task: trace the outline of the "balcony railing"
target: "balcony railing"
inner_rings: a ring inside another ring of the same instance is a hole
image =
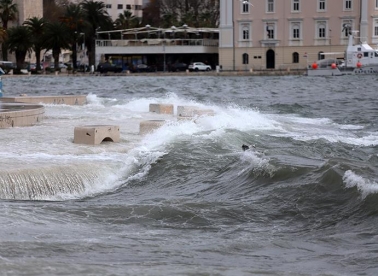
[[[96,46],[99,47],[147,47],[152,46],[150,47],[159,46],[193,46],[214,47],[219,47],[219,39],[144,39],[136,40],[138,39],[132,40],[106,40],[102,39],[100,40],[96,40]]]

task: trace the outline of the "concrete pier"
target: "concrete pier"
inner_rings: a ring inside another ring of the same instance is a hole
[[[213,110],[209,109],[200,109],[199,107],[193,106],[178,106],[177,109],[177,115],[179,120],[184,119],[182,120],[188,119],[192,119],[193,117],[206,116],[214,116],[215,114],[215,112]]]
[[[45,110],[42,105],[21,104],[9,103],[2,103],[0,106],[0,128],[2,128],[32,126],[42,121],[44,116]]]
[[[1,97],[0,100],[1,101],[5,103],[24,103],[45,104],[55,104],[76,105],[83,105],[87,103],[86,96],[84,95],[68,95],[46,96],[29,96],[25,95],[21,95],[16,97]]]
[[[149,105],[149,112],[151,112],[159,114],[173,114],[174,112],[174,108],[173,104],[154,104],[154,103]]]
[[[120,130],[119,126],[105,125],[89,125],[83,126],[75,127],[74,132],[74,143],[81,144],[97,145],[102,143],[104,141],[119,142],[120,138]]]

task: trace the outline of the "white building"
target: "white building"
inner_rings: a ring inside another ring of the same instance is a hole
[[[106,6],[107,11],[113,21],[117,19],[119,15],[120,14],[127,10],[131,12],[134,16],[141,18],[142,14],[143,0],[101,0]],[[81,0],[71,0],[71,2],[75,3],[79,3],[83,1]]]

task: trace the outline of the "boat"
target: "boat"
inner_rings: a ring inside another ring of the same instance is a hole
[[[373,74],[378,74],[378,50],[373,48],[365,42],[361,42],[358,44],[354,44],[354,35],[352,34],[358,31],[352,31],[354,32],[349,32],[348,45],[345,52],[331,53],[321,53],[325,56],[331,56],[330,58],[326,58],[319,60],[307,65],[307,76],[335,76],[350,75]],[[340,58],[340,54],[344,56]]]

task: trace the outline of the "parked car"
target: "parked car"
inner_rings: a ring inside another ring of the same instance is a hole
[[[37,72],[37,70],[38,72],[36,63],[30,63],[27,68],[29,70],[27,71],[33,72]],[[40,68],[39,70],[43,70],[43,64],[40,64]]]
[[[144,64],[140,64],[136,65],[133,71],[136,72],[151,72],[155,71],[154,67]]]
[[[0,66],[7,75],[11,70],[12,70],[16,69],[16,65],[12,62],[8,61],[0,61]]]
[[[105,62],[103,63],[98,64],[97,69],[98,72],[102,73],[113,72],[118,73],[123,71],[122,65],[112,64],[108,62]]]
[[[170,71],[174,72],[181,71],[186,71],[188,69],[188,65],[185,63],[175,63],[170,66]]]
[[[65,70],[68,66],[62,63],[59,63],[58,66],[59,69],[61,69],[65,68]],[[49,67],[51,69],[55,69],[55,64],[53,63],[51,63]]]
[[[190,72],[191,71],[209,71],[211,70],[211,66],[209,65],[204,64],[206,63],[200,62],[194,62],[190,64],[188,68]]]

